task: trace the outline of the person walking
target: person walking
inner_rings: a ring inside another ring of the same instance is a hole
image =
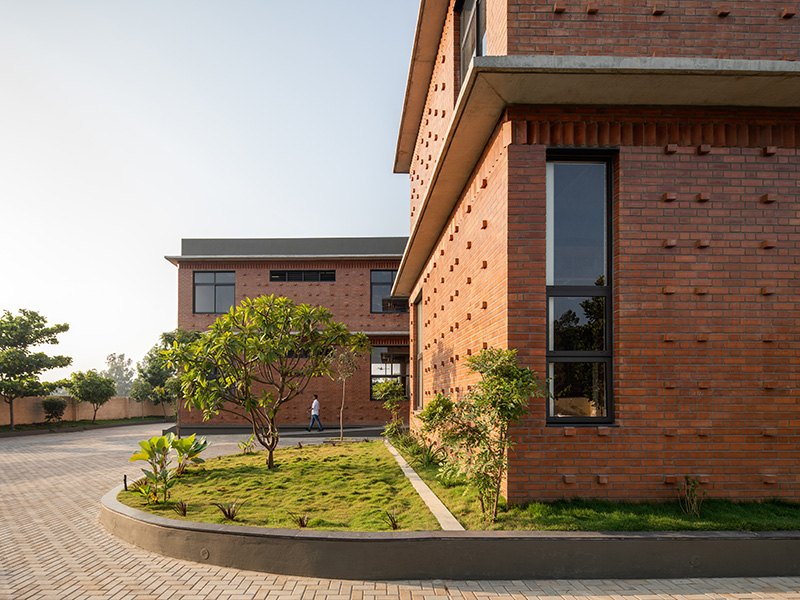
[[[313,394],[313,401],[311,407],[311,421],[306,431],[311,431],[312,427],[313,427],[315,422],[317,423],[320,432],[324,430],[319,418],[320,404],[317,394]]]

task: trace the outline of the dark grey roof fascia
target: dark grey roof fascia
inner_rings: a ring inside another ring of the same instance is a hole
[[[252,259],[262,258],[295,259],[336,258],[385,258],[402,256],[408,237],[365,237],[363,238],[299,238],[233,239],[182,239],[182,255],[166,257],[168,260],[242,258]]]

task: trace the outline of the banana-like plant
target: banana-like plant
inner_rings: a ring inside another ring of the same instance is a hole
[[[141,451],[134,454],[128,461],[132,462],[142,460],[148,462],[152,470],[142,469],[151,492],[151,496],[158,500],[158,492],[163,490],[163,502],[167,502],[168,489],[174,485],[174,474],[169,468],[171,461],[169,455],[175,438],[173,433],[161,436],[155,436],[147,440],[139,441]]]
[[[195,434],[193,434],[187,438],[175,439],[171,442],[171,446],[175,449],[178,455],[178,465],[174,472],[176,476],[181,475],[190,462],[197,464],[204,463],[203,459],[199,458],[199,454],[208,447],[209,443],[205,437],[195,439]]]

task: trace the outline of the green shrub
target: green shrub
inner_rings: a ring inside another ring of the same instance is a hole
[[[41,404],[45,414],[46,422],[57,422],[62,419],[67,405],[67,400],[60,397],[49,397],[42,400]]]

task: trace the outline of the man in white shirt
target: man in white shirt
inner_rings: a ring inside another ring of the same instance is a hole
[[[319,431],[323,431],[323,428],[319,418],[320,404],[317,394],[314,394],[311,409],[311,421],[307,430],[310,432],[316,421],[319,428]]]

